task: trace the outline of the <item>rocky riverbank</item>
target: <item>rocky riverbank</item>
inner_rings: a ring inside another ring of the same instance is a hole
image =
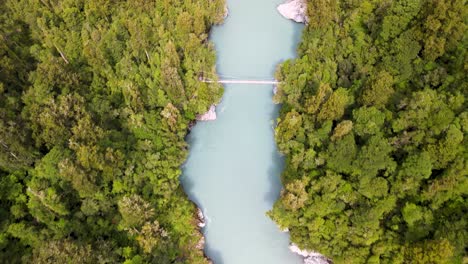
[[[294,253],[299,255],[304,258],[303,259],[303,263],[306,264],[331,264],[334,262],[325,256],[317,252],[304,250],[299,248],[296,244],[292,243],[291,243],[289,247],[290,250]],[[278,227],[281,231],[282,232],[289,232],[289,228],[282,228],[278,226]]]
[[[324,256],[319,253],[311,251],[303,250],[293,243],[289,247],[291,251],[302,256],[304,259],[304,264],[330,264],[334,263],[331,260]]]
[[[307,16],[307,4],[306,0],[288,0],[288,1],[284,3],[279,5],[277,8],[278,12],[284,17],[288,19],[290,19],[298,23],[303,23],[307,24],[309,20]]]
[[[208,264],[213,264],[212,260],[204,253],[205,242],[205,238],[201,230],[202,228],[206,226],[205,218],[201,209],[197,207],[196,221],[197,223],[198,231],[200,238],[196,246],[196,249],[202,251],[205,258]]]
[[[229,10],[227,4],[226,4],[224,8],[224,19],[226,19],[229,15]]]
[[[307,24],[309,21],[307,14],[307,0],[288,0],[286,3],[280,4],[277,8],[278,12],[284,17],[288,19],[292,20],[298,23],[302,23]],[[319,253],[300,249],[296,244],[292,243],[289,247],[292,252],[297,254],[303,257],[303,264],[329,264],[334,263],[329,259]],[[276,85],[273,90],[273,94],[276,95],[278,91],[278,87]],[[283,232],[287,232],[290,230],[287,228],[280,230]]]
[[[206,113],[198,115],[197,114],[196,120],[199,121],[212,121],[216,120],[217,117],[216,112],[216,105],[211,105],[209,109]]]

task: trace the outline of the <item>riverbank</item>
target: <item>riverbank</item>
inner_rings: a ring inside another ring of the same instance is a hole
[[[309,22],[309,18],[307,14],[307,0],[288,0],[277,7],[278,12],[285,18],[294,21],[298,23],[302,23],[306,24]],[[291,242],[289,249],[294,253],[300,255],[303,259],[303,264],[329,264],[333,262],[325,256],[317,252],[305,250],[300,248],[295,244]],[[274,88],[274,95],[276,95],[278,91],[278,87],[276,85]],[[283,232],[289,232],[289,228],[284,228],[286,229],[282,229]],[[278,103],[276,99],[274,103]]]
[[[197,232],[198,242],[196,246],[196,250],[201,251],[205,259],[207,264],[213,264],[212,260],[206,255],[205,250],[205,237],[203,234],[202,230],[206,225],[205,218],[201,209],[194,203],[193,203],[196,208],[196,215],[193,217],[196,219],[195,223],[197,227],[198,233]]]

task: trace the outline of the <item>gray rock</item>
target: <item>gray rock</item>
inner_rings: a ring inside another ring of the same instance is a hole
[[[229,10],[227,6],[227,3],[224,8],[224,17],[222,18],[226,19],[227,18],[229,14]]]
[[[307,4],[306,0],[290,0],[280,5],[276,8],[282,16],[288,19],[294,20],[295,22],[302,23],[308,23],[307,10]]]
[[[297,254],[303,257],[304,259],[304,264],[330,264],[333,262],[332,261],[328,259],[328,258],[321,254],[316,252],[304,250],[300,249],[297,245],[293,244],[292,243],[289,247],[292,252]]]
[[[198,225],[201,229],[202,228],[206,226],[205,218],[201,209],[199,207],[197,210],[198,221],[199,219]]]
[[[200,115],[197,115],[196,120],[201,121],[211,121],[216,120],[217,116],[216,115],[216,109],[215,105],[211,105],[209,110],[205,113]]]

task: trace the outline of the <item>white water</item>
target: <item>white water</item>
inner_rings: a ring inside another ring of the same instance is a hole
[[[288,233],[282,233],[265,214],[277,199],[281,188],[280,177],[283,162],[277,151],[272,130],[278,113],[278,107],[272,104],[272,85],[226,84],[222,103],[217,108],[218,120],[210,122],[198,122],[189,135],[190,155],[183,168],[182,183],[189,196],[203,211],[208,223],[203,229],[206,239],[206,254],[217,264],[276,264],[301,263],[301,258],[288,250],[289,238]],[[224,24],[213,29],[211,39],[215,43],[218,59],[217,71],[222,76],[232,76],[240,79],[271,80],[277,64],[284,60],[295,56],[295,49],[303,26],[282,18],[275,9],[281,0],[227,0],[230,13]]]

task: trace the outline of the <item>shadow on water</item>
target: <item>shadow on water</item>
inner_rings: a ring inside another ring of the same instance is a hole
[[[279,153],[277,148],[275,139],[273,138],[273,143],[275,147],[271,154],[272,161],[269,169],[268,170],[268,177],[270,186],[271,186],[265,196],[265,200],[269,203],[275,203],[278,198],[279,198],[282,187],[281,178],[281,174],[284,169],[284,157]],[[276,121],[279,115],[280,106],[276,105],[273,109],[270,115],[270,120],[273,120],[273,130],[276,126]],[[276,71],[280,64],[287,60],[283,59],[279,59],[271,66],[270,73],[271,71],[271,76],[275,76]],[[293,30],[293,39],[300,39],[304,28],[300,23],[301,30]],[[291,49],[292,53],[294,54],[294,58],[297,57],[298,46],[296,42],[292,42]]]
[[[199,124],[196,123],[189,133],[186,136],[184,140],[186,141],[188,148],[188,155],[185,161],[181,167],[182,172],[179,178],[179,180],[185,192],[191,201],[193,202],[200,208],[200,204],[196,197],[194,190],[195,182],[196,177],[192,177],[189,170],[187,168],[187,164],[189,164],[190,160],[194,154],[192,148],[197,140],[195,130],[199,129]]]
[[[305,27],[301,24],[301,30],[293,30],[293,39],[298,40],[300,40]],[[291,44],[291,51],[293,52],[294,56],[294,58],[297,58],[297,53],[299,46],[294,40]]]
[[[224,262],[222,258],[222,255],[220,251],[216,250],[209,245],[210,244],[205,244],[205,250],[204,250],[206,255],[211,259],[213,263],[220,264],[224,264]]]
[[[196,197],[196,196],[193,190],[194,190],[194,182],[193,177],[191,177],[187,175],[187,171],[184,169],[183,168],[183,173],[181,177],[180,176],[180,181],[183,186],[183,188],[185,192],[191,201],[195,203],[199,208],[200,206],[200,204]]]
[[[275,74],[277,69],[279,65],[280,64],[284,62],[286,60],[282,59],[279,59],[281,60],[277,60],[274,65],[272,65],[270,69],[271,75],[274,79],[275,78]]]
[[[273,204],[279,197],[282,186],[281,181],[281,173],[284,167],[284,159],[278,151],[276,145],[274,137],[274,131],[272,134],[273,138],[271,139],[274,146],[273,150],[271,153],[271,165],[268,169],[268,178],[270,187],[268,188],[269,190],[265,195],[265,200],[269,203]],[[275,105],[272,110],[269,117],[273,122],[273,128],[276,127],[276,120],[278,116],[279,112],[279,106]]]
[[[284,166],[284,158],[280,156],[276,149],[272,152],[272,164],[268,170],[268,178],[270,187],[268,192],[265,195],[265,199],[267,202],[272,204],[276,202],[280,195],[280,192],[282,188],[281,179],[280,181],[281,173],[281,172]]]
[[[278,60],[271,66],[270,71],[272,73],[271,75],[274,79],[276,71],[280,64],[281,64],[287,60],[289,59],[293,59],[297,58],[298,50],[299,46],[295,43],[294,42],[292,46],[291,44],[291,51],[293,52],[294,56],[293,58],[284,59],[280,59]],[[295,39],[300,39],[300,38],[302,34],[302,30],[297,30],[293,32],[294,36],[292,37]],[[275,117],[276,118],[277,114]]]

